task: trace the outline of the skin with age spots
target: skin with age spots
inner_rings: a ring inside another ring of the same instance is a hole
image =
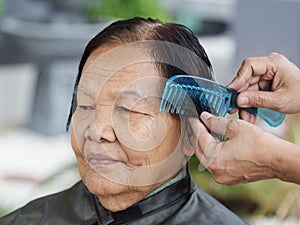
[[[78,72],[74,85],[71,107],[66,128],[71,131],[71,144],[77,159],[81,180],[69,189],[34,201],[7,216],[4,220],[19,225],[20,221],[26,221],[31,224],[87,224],[91,223],[112,224],[215,224],[222,221],[226,224],[245,224],[236,216],[194,184],[190,178],[186,162],[193,153],[198,142],[186,115],[179,115],[174,112],[179,105],[172,105],[171,112],[160,112],[160,105],[167,79],[175,75],[185,74],[189,76],[196,76],[212,80],[214,79],[212,66],[203,47],[196,36],[184,25],[172,23],[162,23],[157,20],[136,17],[131,19],[116,21],[102,30],[91,39],[83,51],[78,68]],[[191,101],[188,105],[196,111]],[[183,95],[184,101],[189,97]]]
[[[165,81],[158,72],[150,56],[137,49],[121,46],[120,48],[102,47],[93,52],[86,62],[78,88],[77,95],[78,106],[72,118],[72,127],[71,140],[73,149],[77,158],[78,167],[83,181],[91,192],[97,195],[102,205],[112,211],[118,211],[127,208],[142,199],[161,184],[173,178],[186,162],[188,151],[182,148],[180,120],[170,114],[159,112],[159,106]]]

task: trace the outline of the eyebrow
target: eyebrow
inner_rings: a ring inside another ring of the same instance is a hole
[[[131,90],[125,90],[127,91],[122,91],[120,94],[120,96],[125,96],[123,97],[130,95],[128,96],[133,96],[138,98],[149,103],[149,100],[144,96],[143,96],[139,93],[135,91]]]
[[[88,88],[85,88],[87,87],[83,85],[79,85],[76,92],[78,93],[79,91],[84,93],[85,94],[93,98],[93,96],[91,92],[90,92]]]
[[[137,92],[132,90],[125,90],[127,91],[123,91],[122,90],[121,95],[130,95],[135,96],[139,98],[145,98],[141,95],[139,95],[141,94]]]

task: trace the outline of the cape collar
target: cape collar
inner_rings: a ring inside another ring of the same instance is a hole
[[[104,208],[100,203],[96,195],[92,195],[92,200],[97,216],[98,224],[103,225],[110,225],[125,224],[129,223],[146,216],[163,210],[180,202],[184,203],[188,199],[190,191],[190,178],[188,174],[184,178],[153,195],[144,199],[133,205],[125,210],[117,212],[112,212]],[[180,204],[178,208],[182,205]]]

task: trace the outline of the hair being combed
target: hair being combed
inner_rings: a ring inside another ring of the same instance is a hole
[[[150,53],[156,63],[157,68],[162,77],[167,78],[179,74],[187,74],[201,77],[212,80],[213,79],[212,66],[204,49],[199,42],[198,38],[194,35],[190,29],[182,25],[174,23],[165,23],[149,18],[148,19],[136,17],[131,19],[116,21],[98,33],[95,37],[90,40],[85,49],[80,62],[78,70],[78,74],[74,86],[74,92],[69,116],[67,126],[68,130],[71,118],[77,106],[76,97],[76,90],[80,80],[85,63],[91,54],[97,49],[102,46],[118,46],[123,44],[141,41],[159,41],[165,43],[162,45],[154,45],[150,46]],[[182,47],[180,51],[174,49],[174,44]]]

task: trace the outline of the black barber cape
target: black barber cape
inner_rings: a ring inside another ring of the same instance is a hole
[[[191,181],[189,176],[186,177],[155,194],[139,202],[125,210],[114,213],[109,211],[102,207],[96,196],[90,193],[81,181],[69,189],[56,194],[50,195],[33,201],[21,208],[0,219],[0,225],[115,225],[119,224],[146,225],[162,224],[167,225],[216,225],[220,224],[235,225],[246,224],[245,222],[201,189]]]

